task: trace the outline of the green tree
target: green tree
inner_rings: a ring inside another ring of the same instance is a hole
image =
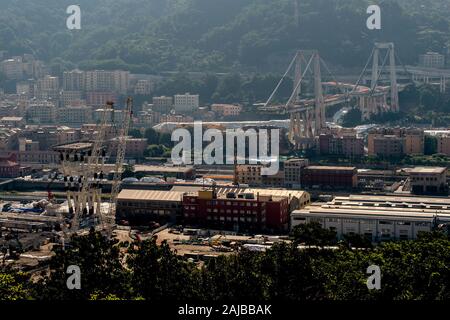
[[[29,283],[31,278],[25,274],[20,272],[16,272],[12,270],[5,269],[0,271],[0,301],[23,300],[27,300],[32,298]]]
[[[317,222],[309,222],[311,223],[300,224],[294,227],[292,233],[291,231],[291,236],[295,245],[304,244],[309,246],[313,245],[322,246],[332,245],[336,243],[336,232],[334,231],[322,228],[321,224]]]
[[[131,136],[134,138],[143,138],[142,132],[138,129],[130,129],[129,134]]]

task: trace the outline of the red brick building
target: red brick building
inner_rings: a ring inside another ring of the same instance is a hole
[[[354,167],[323,166],[309,166],[304,168],[301,173],[301,183],[302,187],[307,188],[328,188],[351,189],[357,187],[357,169]]]
[[[287,230],[289,221],[289,201],[288,197],[279,197],[255,194],[251,193],[239,194],[230,193],[218,195],[215,191],[209,190],[205,190],[197,192],[183,195],[183,219],[186,224],[212,228],[232,230],[242,232],[251,232],[266,231],[271,232]]]

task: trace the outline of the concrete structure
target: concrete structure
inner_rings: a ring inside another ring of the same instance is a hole
[[[321,155],[339,155],[351,158],[356,157],[360,157],[364,156],[364,139],[360,138],[355,135],[348,135],[338,136],[331,134],[321,134],[318,139],[317,151]]]
[[[106,112],[106,121],[111,124],[112,123],[121,123],[124,121],[125,111],[123,110],[115,110],[107,109]],[[95,123],[99,123],[102,121],[105,111],[105,109],[101,108],[93,111],[93,115],[92,116],[93,120]]]
[[[335,189],[352,189],[357,187],[357,169],[353,167],[325,166],[309,166],[302,169],[301,174],[301,186],[304,188],[317,188],[324,189],[322,188]]]
[[[34,102],[29,105],[26,110],[27,118],[30,122],[41,124],[46,124],[55,123],[57,116],[57,110],[55,104],[51,102],[45,101],[38,102]]]
[[[85,89],[85,76],[84,71],[78,70],[74,70],[70,71],[65,71],[63,74],[63,90],[68,91],[84,91]]]
[[[58,109],[58,123],[61,124],[77,127],[79,127],[86,123],[90,123],[93,121],[92,112],[92,108],[87,106],[67,106]]]
[[[243,109],[242,106],[238,105],[228,104],[212,104],[211,106],[211,110],[216,113],[220,114],[220,115],[225,117],[230,116],[239,116]]]
[[[61,92],[60,97],[60,105],[61,107],[72,106],[82,105],[83,103],[84,102],[82,98],[83,96],[81,91],[66,91],[66,90]]]
[[[132,225],[145,225],[152,221],[158,222],[163,224],[167,222],[173,222],[180,219],[182,212],[182,198],[183,192],[171,191],[158,191],[136,190],[130,190],[124,189],[119,194],[117,200],[116,219],[119,224],[121,220],[126,220]]]
[[[303,223],[318,222],[325,228],[336,231],[339,240],[346,234],[358,234],[366,237],[372,241],[404,240],[417,238],[419,232],[429,232],[437,225],[450,223],[450,199],[444,198],[407,197],[387,196],[351,195],[347,197],[337,197],[326,204],[312,205],[300,210],[294,211],[291,215],[291,228]]]
[[[447,168],[443,167],[415,167],[409,171],[411,190],[413,193],[420,194],[448,194],[447,173]]]
[[[393,157],[401,157],[405,155],[419,155],[424,153],[424,132],[422,129],[408,128],[379,128],[369,132],[368,137],[368,155],[375,155],[386,158]]]
[[[1,62],[0,67],[1,70],[5,75],[8,79],[17,80],[18,80],[22,79],[24,74],[23,65],[21,57],[13,57],[15,58],[5,60]]]
[[[262,185],[262,174],[261,176],[262,165],[237,165],[236,164],[234,176],[235,174],[235,182],[241,184],[246,184],[254,186],[258,186]]]
[[[20,128],[24,127],[25,123],[25,121],[23,117],[18,117],[13,116],[9,117],[0,117],[0,125],[13,128]]]
[[[421,67],[432,68],[444,68],[445,66],[445,56],[436,52],[428,52],[425,54],[423,54],[419,56],[419,64]]]
[[[296,187],[301,185],[301,170],[309,165],[309,160],[307,159],[289,159],[284,162],[284,173],[285,185],[291,187]]]
[[[21,174],[21,167],[17,161],[16,155],[12,154],[7,157],[0,157],[0,178],[15,178],[20,176]]]
[[[39,141],[33,141],[29,139],[21,138],[19,140],[19,151],[21,152],[38,151],[40,150],[40,146]]]
[[[168,113],[169,113],[171,109],[173,106],[173,98],[171,97],[161,96],[159,97],[153,97],[153,103],[152,110],[157,112]]]
[[[129,80],[130,74],[128,71],[114,70],[116,71],[95,70],[90,71],[84,71],[84,83],[86,91],[109,92],[115,92],[119,94],[126,94],[128,90],[129,86]]]
[[[106,103],[110,101],[116,103],[117,101],[117,97],[115,93],[113,92],[106,92],[95,91],[91,92],[87,92],[86,95],[86,104],[89,106],[98,107],[102,107],[106,105]]]
[[[405,153],[405,137],[400,137],[393,135],[369,135],[368,154],[371,155],[375,155],[384,158],[389,158],[393,157],[397,158],[402,157]]]
[[[148,145],[148,143],[147,139],[143,138],[136,138],[128,137],[124,140],[126,140],[126,150],[125,154],[126,158],[130,158],[135,159],[143,158],[144,154],[145,151]],[[116,156],[117,150],[117,139],[113,139],[110,147],[111,153],[112,156]]]
[[[41,92],[55,90],[59,90],[59,78],[54,76],[52,76],[48,75],[41,79],[38,79],[36,82],[37,91]]]
[[[437,153],[443,154],[447,156],[450,156],[450,135],[445,134],[443,135],[438,135],[436,136],[437,142]]]
[[[192,112],[198,109],[199,107],[199,95],[193,95],[189,93],[187,93],[183,95],[175,95],[174,98],[174,108],[176,112]]]
[[[134,93],[138,95],[150,95],[153,89],[153,83],[149,80],[141,79],[143,80],[138,80],[134,88]]]
[[[135,173],[141,173],[147,176],[173,177],[179,179],[183,179],[187,180],[191,179],[195,176],[195,172],[193,167],[189,166],[167,166],[145,165],[135,165],[134,168]]]

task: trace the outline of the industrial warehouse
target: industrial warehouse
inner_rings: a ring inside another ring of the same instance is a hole
[[[359,234],[375,242],[391,240],[401,240],[416,239],[420,232],[430,232],[442,225],[450,224],[450,198],[434,198],[403,196],[379,196],[351,195],[346,197],[336,197],[331,201],[325,204],[317,203],[293,212],[291,216],[291,228],[303,223],[318,222],[325,228],[335,231],[340,239],[346,234]]]

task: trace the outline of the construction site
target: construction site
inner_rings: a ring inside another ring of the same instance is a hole
[[[115,231],[115,206],[120,187],[122,170],[125,155],[126,141],[132,115],[132,99],[128,98],[125,111],[126,115],[124,121],[114,122],[114,135],[117,139],[114,161],[107,149],[107,130],[111,130],[111,126],[108,122],[108,113],[115,108],[113,102],[108,102],[104,109],[101,121],[97,124],[94,140],[55,146],[54,150],[60,154],[60,167],[49,178],[47,189],[47,198],[39,200],[31,200],[19,195],[10,201],[0,200],[0,258],[4,264],[13,262],[24,269],[35,267],[39,262],[50,258],[52,247],[58,245],[64,248],[69,245],[72,236],[82,234],[94,229],[109,237],[118,235]],[[64,182],[64,197],[62,201],[60,194],[57,200],[52,190],[52,183],[58,179],[61,175]],[[102,184],[107,181],[106,172],[110,173],[113,165],[113,178],[109,182],[111,191],[104,194]],[[125,236],[121,235],[122,240],[130,240]],[[130,233],[125,230],[125,235]]]

